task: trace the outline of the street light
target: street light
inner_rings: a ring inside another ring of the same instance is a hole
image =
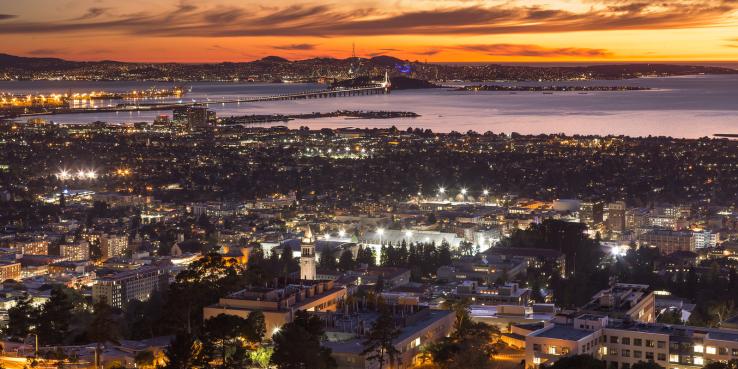
[[[445,189],[444,187],[440,187],[438,191],[440,194],[444,194],[445,193]]]
[[[462,188],[461,190],[461,194],[464,195],[466,195],[467,191],[467,190],[466,188]]]
[[[340,231],[339,229],[339,237],[343,238],[345,235],[345,230],[341,229]]]
[[[385,230],[382,228],[378,228],[376,232],[377,233],[379,237],[380,245],[382,245],[382,237],[384,233]]]
[[[409,239],[408,240],[413,236],[413,232],[410,230],[406,230],[405,232],[405,236]]]
[[[489,190],[485,189],[484,191],[483,189],[483,195],[485,196],[489,195]]]

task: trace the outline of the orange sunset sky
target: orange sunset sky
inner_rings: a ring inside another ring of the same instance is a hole
[[[286,1],[282,0],[250,1],[76,0],[0,0],[0,52],[26,56],[60,57],[75,60],[165,61],[192,62],[248,61],[275,54],[292,60],[320,56],[349,57],[354,42],[358,56],[392,55],[405,59],[435,62],[455,62],[676,61],[738,61],[738,0],[576,0],[518,0],[496,1],[451,0]]]

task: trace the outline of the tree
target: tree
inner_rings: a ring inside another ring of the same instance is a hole
[[[207,362],[213,362],[220,357],[223,368],[238,367],[242,367],[245,363],[246,358],[244,340],[255,334],[251,332],[250,321],[234,315],[226,314],[221,314],[205,321],[202,334],[203,348],[203,354]]]
[[[320,345],[320,341],[324,334],[321,321],[317,317],[308,315],[306,311],[297,311],[293,322],[284,325],[280,331],[273,335],[274,349],[271,360],[279,369],[331,369],[336,367],[336,362],[331,356],[331,350]]]
[[[570,356],[563,357],[559,359],[552,365],[547,368],[551,369],[605,369],[606,367],[605,362],[597,359],[590,355],[576,355]]]
[[[664,369],[664,367],[652,361],[645,362],[643,361],[638,361],[640,362],[634,364],[631,368],[634,369]]]
[[[134,357],[134,360],[137,366],[141,368],[150,368],[154,366],[155,357],[153,353],[148,350],[138,352]]]
[[[272,355],[275,350],[271,347],[266,347],[262,346],[257,348],[249,353],[249,358],[251,362],[259,368],[263,369],[267,369],[269,367]]]
[[[703,369],[738,369],[738,359],[733,359],[727,362],[722,362],[716,361],[708,364],[703,367]]]
[[[96,347],[95,348],[97,353],[96,358],[99,358],[102,344],[109,342],[117,343],[120,338],[120,330],[118,321],[113,315],[111,307],[104,302],[99,302],[94,305],[93,310],[94,311],[93,318],[87,329],[86,335],[89,340],[96,343]],[[99,366],[99,362],[95,364]]]
[[[252,342],[257,343],[262,341],[265,335],[266,331],[266,326],[264,314],[260,311],[257,310],[250,313],[247,318],[247,329],[246,336],[248,340]]]
[[[492,367],[491,355],[495,352],[493,344],[499,338],[499,330],[495,327],[479,322],[472,321],[469,314],[468,301],[459,301],[454,303],[450,307],[455,313],[456,317],[454,325],[454,332],[449,336],[429,346],[428,349],[435,363],[445,369],[459,369],[470,368],[483,369]]]
[[[62,286],[54,286],[51,291],[50,298],[42,305],[41,310],[36,319],[36,332],[38,335],[39,343],[43,345],[52,345],[62,343],[66,338],[70,338],[69,332],[75,306],[79,302],[74,291]]]
[[[318,267],[322,270],[335,271],[338,267],[335,256],[335,250],[331,249],[329,248],[324,249],[320,256],[318,263]]]
[[[354,261],[353,254],[350,249],[345,249],[342,253],[339,259],[338,265],[338,269],[342,271],[348,271],[354,269]]]
[[[196,366],[200,361],[200,356],[202,352],[202,347],[200,343],[196,341],[192,335],[186,332],[178,332],[175,336],[171,343],[165,350],[165,362],[164,369],[190,369]]]
[[[367,355],[366,359],[375,361],[379,364],[379,369],[383,369],[385,363],[389,363],[391,368],[399,358],[400,351],[395,348],[394,341],[400,334],[400,330],[396,328],[394,319],[390,312],[384,309],[372,326],[367,338],[363,343],[364,349],[361,355]]]
[[[194,262],[185,270],[179,273],[169,288],[167,301],[164,309],[167,313],[164,317],[170,327],[176,329],[185,326],[188,332],[192,333],[194,328],[201,326],[203,318],[202,313],[204,306],[214,303],[221,297],[238,290],[243,287],[243,280],[240,275],[241,269],[236,264],[230,265],[218,254],[209,254]]]
[[[38,310],[31,305],[31,299],[29,296],[25,295],[17,301],[16,305],[8,310],[8,315],[9,321],[3,333],[15,339],[24,339],[31,332],[31,328],[35,320],[38,313]]]

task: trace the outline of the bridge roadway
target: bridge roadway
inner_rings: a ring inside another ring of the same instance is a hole
[[[389,93],[389,83],[384,82],[374,85],[360,86],[348,88],[336,88],[321,90],[313,90],[290,94],[284,94],[265,96],[251,97],[239,99],[230,99],[197,101],[189,103],[159,103],[128,105],[120,104],[114,107],[80,108],[65,108],[57,109],[47,112],[37,112],[18,115],[21,116],[31,116],[86,113],[115,112],[150,111],[172,110],[178,108],[192,106],[205,106],[217,104],[227,104],[293,100],[327,98],[350,96],[384,94]]]

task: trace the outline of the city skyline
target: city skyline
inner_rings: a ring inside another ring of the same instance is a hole
[[[207,4],[186,1],[130,2],[123,4],[105,0],[62,3],[36,0],[0,6],[0,49],[9,54],[77,60],[111,60],[149,62],[199,62],[250,61],[269,55],[278,55],[292,60],[326,56],[344,58],[352,55],[351,45],[355,42],[357,57],[389,55],[405,59],[435,62],[519,62],[738,61],[738,3],[726,0],[696,1],[689,0],[658,4],[636,1],[599,0],[539,2],[487,2],[447,1],[393,2],[380,0],[369,2],[313,2],[296,4],[280,1],[270,3],[223,1]]]

